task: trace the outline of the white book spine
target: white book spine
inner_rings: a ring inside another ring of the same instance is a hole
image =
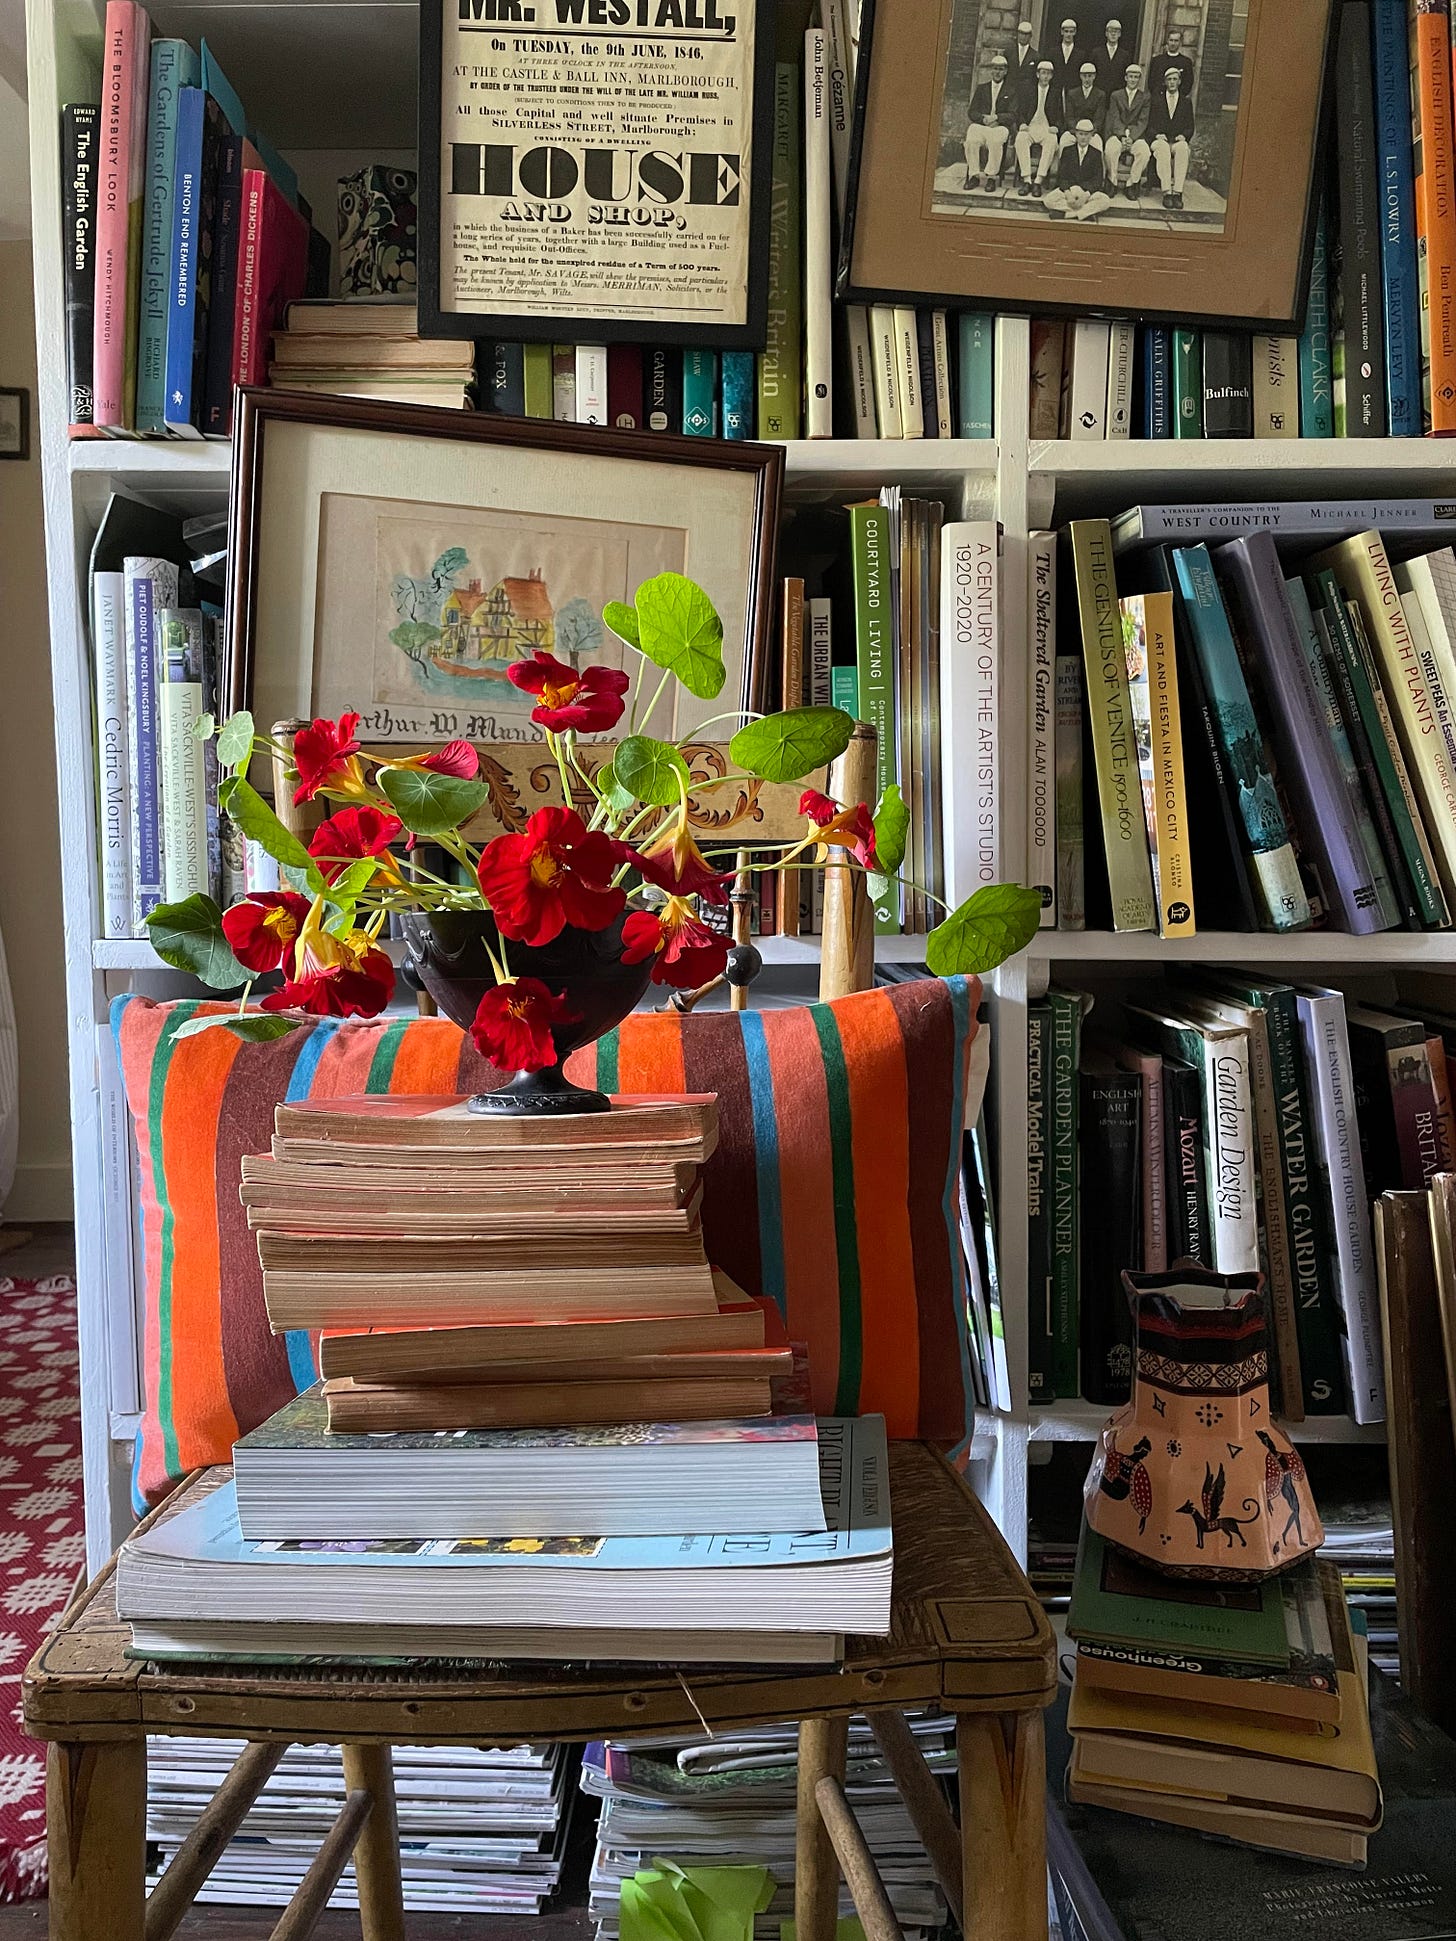
[[[1448,755],[1456,766],[1456,655],[1448,622],[1456,619],[1456,588],[1443,563],[1451,558],[1450,549],[1427,556],[1419,556],[1395,566],[1395,578],[1421,662]],[[1410,614],[1413,602],[1418,609],[1418,617]]]
[[[845,56],[846,26],[841,0],[821,0],[820,11],[824,33],[832,184],[836,222],[842,227],[846,212],[852,107],[851,94],[852,84]]]
[[[244,874],[245,894],[251,895],[276,892],[285,887],[278,864],[254,838],[244,838]]]
[[[1298,415],[1298,338],[1265,333],[1254,333],[1251,342],[1253,385],[1253,433],[1256,438],[1297,438],[1299,434]]]
[[[193,681],[167,681],[162,684],[160,716],[165,885],[167,902],[179,901],[191,895],[208,893],[207,832],[202,746],[195,731],[203,711],[201,685]]]
[[[605,345],[577,345],[575,353],[575,407],[576,421],[583,424],[604,425],[607,421],[607,355]]]
[[[176,604],[179,571],[173,562],[146,556],[131,556],[124,561],[124,622],[132,857],[132,911],[134,934],[145,935],[145,916],[163,900],[165,884],[163,845],[159,721],[161,675],[159,611]]]
[[[888,305],[873,305],[869,311],[875,407],[880,438],[900,438],[904,436],[899,395],[899,379],[894,308]]]
[[[1456,700],[1449,685],[1441,651],[1442,631],[1437,614],[1437,632],[1433,634],[1428,613],[1418,592],[1409,590],[1399,596],[1425,687],[1431,715],[1448,764],[1456,774]],[[1396,568],[1398,586],[1402,569]]]
[[[938,309],[932,312],[932,334],[933,358],[936,392],[934,403],[935,436],[944,440],[955,437],[955,428],[947,311]],[[928,414],[930,400],[922,402]]]
[[[1313,1126],[1318,1172],[1325,1187],[1334,1245],[1336,1276],[1344,1326],[1343,1342],[1353,1418],[1362,1425],[1385,1420],[1384,1379],[1370,1213],[1358,1135],[1344,998],[1336,991],[1317,990],[1297,994],[1301,1034],[1311,1093]]]
[[[895,352],[897,363],[902,435],[906,438],[920,438],[926,435],[925,416],[921,394],[917,316],[914,307],[897,305],[894,310]]]
[[[1028,845],[1027,884],[1041,899],[1040,928],[1057,927],[1055,758],[1056,534],[1044,531],[1029,535],[1027,609],[1030,661],[1027,832]]]
[[[96,686],[96,722],[99,801],[99,865],[102,937],[127,938],[133,934],[133,886],[124,578],[120,572],[97,572],[92,586],[92,625]]]
[[[811,27],[805,36],[805,218],[804,227],[805,273],[804,304],[806,365],[806,433],[811,438],[828,438],[833,434],[831,264],[830,241],[830,109],[825,32]]]
[[[1102,440],[1106,434],[1106,411],[1109,364],[1109,324],[1100,320],[1078,319],[1073,324],[1070,343],[1071,370],[1069,404],[1069,435],[1072,440]]]
[[[1207,1187],[1216,1269],[1223,1274],[1255,1273],[1259,1268],[1253,1125],[1247,1032],[1203,1030],[1206,1131]]]
[[[940,637],[940,699],[943,745],[957,750],[957,762],[944,764],[942,802],[947,900],[954,907],[981,887],[1001,878],[997,714],[999,661],[998,528],[993,521],[946,523],[941,540]]]
[[[873,349],[869,310],[865,305],[851,304],[845,307],[851,411],[855,437],[873,439],[880,435],[876,410]]]
[[[1105,435],[1110,440],[1125,440],[1131,437],[1133,370],[1136,326],[1130,321],[1114,321],[1108,325],[1108,349]]]

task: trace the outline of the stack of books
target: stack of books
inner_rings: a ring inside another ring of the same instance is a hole
[[[475,345],[458,339],[423,339],[418,335],[416,307],[408,298],[384,296],[296,301],[288,304],[285,327],[274,332],[267,377],[271,387],[320,394],[461,408],[473,403],[475,370]]]
[[[1074,1745],[1066,1783],[1068,1798],[1263,1847],[1353,1865],[1364,1862],[1368,1835],[1381,1824],[1381,1796],[1370,1729],[1365,1638],[1354,1633],[1336,1567],[1313,1557],[1259,1584],[1230,1586],[1165,1578],[1125,1556],[1084,1526],[1066,1629],[1078,1648],[1067,1723]]]

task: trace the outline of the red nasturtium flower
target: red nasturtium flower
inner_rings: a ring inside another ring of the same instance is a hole
[[[670,895],[658,909],[632,912],[623,925],[623,962],[639,963],[653,956],[652,981],[694,989],[722,973],[727,962],[729,942],[697,918],[685,898]]]
[[[812,824],[817,841],[845,848],[868,870],[876,868],[875,837],[873,821],[867,805],[861,801],[848,808],[841,808],[828,796],[818,791],[807,790],[801,795],[799,810]]]
[[[663,832],[645,845],[635,860],[640,874],[655,885],[676,896],[697,896],[708,903],[726,906],[729,901],[730,879],[716,871],[703,855],[683,817],[678,814]]]
[[[636,860],[625,847],[600,831],[589,831],[575,810],[553,805],[533,812],[522,833],[498,836],[485,846],[478,868],[479,887],[504,936],[534,946],[551,942],[567,925],[595,932],[613,922],[625,905],[625,891],[611,886],[611,876],[622,860]]]
[[[299,780],[294,796],[295,806],[309,801],[324,787],[344,794],[363,796],[365,789],[363,773],[358,758],[360,747],[356,734],[359,718],[358,712],[345,712],[335,721],[320,717],[294,734],[293,757]]]
[[[290,952],[309,912],[309,899],[295,892],[257,892],[229,908],[222,916],[222,931],[237,961],[254,974],[276,970]]]
[[[472,744],[462,739],[455,739],[447,743],[439,750],[416,756],[391,758],[387,766],[427,771],[463,779],[472,779],[478,774],[479,762],[478,752]]]
[[[384,855],[389,845],[403,833],[404,825],[398,817],[369,804],[341,809],[321,824],[309,842],[309,853],[314,858],[325,881],[331,884],[353,861],[366,857],[381,857],[379,875],[396,883],[403,881],[393,859]]]
[[[564,664],[549,653],[539,649],[531,658],[511,663],[506,670],[508,680],[518,688],[541,698],[530,719],[555,733],[571,729],[589,733],[603,732],[616,724],[625,710],[622,698],[630,684],[627,673],[597,665],[578,670]]]
[[[260,1008],[266,1011],[297,1009],[319,1015],[342,1016],[374,1016],[384,1009],[394,989],[394,968],[389,958],[365,932],[356,928],[338,937],[323,929],[323,900],[318,898],[309,909],[295,944],[292,973],[281,989],[262,998]]]
[[[505,981],[485,991],[470,1030],[478,1050],[497,1068],[509,1071],[537,1071],[554,1064],[557,1058],[551,1027],[578,1022],[581,1013],[570,1009],[564,994],[553,993],[538,979],[527,976]]]

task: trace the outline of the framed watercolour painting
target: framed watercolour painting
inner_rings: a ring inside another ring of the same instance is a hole
[[[543,647],[568,664],[619,666],[632,651],[602,625],[602,609],[611,600],[630,603],[642,582],[668,570],[693,578],[708,591],[723,621],[727,681],[718,697],[699,700],[675,682],[674,716],[655,728],[676,738],[713,721],[727,738],[724,711],[745,708],[767,648],[783,455],[773,446],[721,444],[429,408],[243,390],[236,432],[228,593],[227,708],[249,708],[260,724],[357,710],[366,743],[537,742],[543,737],[529,717],[537,698],[512,686],[506,668]]]
[[[1301,322],[1313,242],[1322,103],[1329,57],[1332,0],[872,0],[863,0],[850,173],[850,211],[842,238],[837,293],[860,300],[926,301],[1290,329]]]
[[[765,340],[776,7],[773,0],[420,0],[419,328],[422,335],[586,343],[646,342],[718,348],[760,348]]]

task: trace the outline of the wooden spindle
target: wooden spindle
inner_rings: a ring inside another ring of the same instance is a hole
[[[873,984],[874,946],[873,916],[863,871],[845,863],[832,863],[824,869],[823,928],[819,997],[824,1001],[869,988]],[[874,808],[876,761],[876,734],[871,724],[857,723],[848,746],[830,770],[829,793],[839,802],[850,806],[862,801]]]

